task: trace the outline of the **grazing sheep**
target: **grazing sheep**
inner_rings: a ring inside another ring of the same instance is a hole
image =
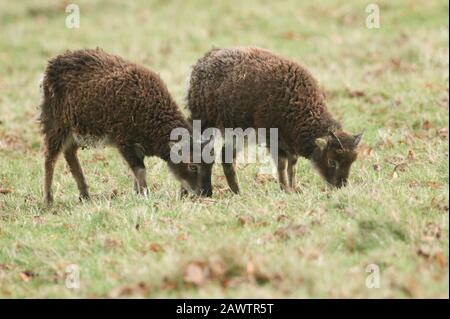
[[[40,121],[44,138],[45,156],[45,202],[52,203],[51,186],[55,163],[59,152],[63,153],[78,187],[81,199],[89,197],[88,188],[77,157],[78,147],[87,147],[102,144],[116,147],[132,170],[135,180],[135,190],[142,194],[147,194],[146,176],[144,162],[144,156],[156,156],[166,161],[170,169],[181,183],[184,190],[200,195],[211,195],[210,171],[211,165],[189,163],[189,160],[176,164],[170,160],[171,145],[170,138],[171,131],[176,128],[184,128],[191,132],[191,127],[175,103],[161,79],[155,73],[121,58],[107,53],[100,49],[69,51],[49,61],[44,76],[42,85],[43,93]],[[193,144],[192,137],[189,143]]]
[[[342,131],[341,126],[330,114],[327,110],[323,94],[316,81],[308,71],[299,65],[265,50],[257,48],[234,48],[230,49],[212,49],[194,65],[191,73],[187,95],[187,103],[193,120],[202,120],[202,129],[217,127],[223,132],[225,128],[267,128],[278,128],[278,154],[277,167],[279,181],[282,189],[288,192],[296,188],[296,164],[299,156],[311,159],[323,177],[331,184],[340,187],[347,183],[350,167],[357,157],[356,148],[363,134],[351,135]],[[225,163],[225,144],[222,150],[222,165],[228,184],[234,193],[240,193],[235,171],[235,160],[230,163]],[[235,159],[236,153],[234,149],[233,154]]]

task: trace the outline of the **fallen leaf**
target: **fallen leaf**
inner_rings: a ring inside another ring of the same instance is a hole
[[[439,209],[437,210],[448,211],[449,209],[449,205],[448,201],[445,200],[441,198],[435,197],[434,196],[431,202],[431,206],[434,208]]]
[[[142,296],[146,294],[148,292],[149,288],[145,283],[141,282],[136,285],[132,286],[130,285],[120,286],[113,289],[109,292],[108,297],[113,299],[117,298],[135,296]]]
[[[414,160],[416,156],[414,151],[410,149],[409,151],[408,149],[407,159],[411,161],[412,160]]]
[[[401,163],[400,163],[396,165],[395,164],[394,171],[396,172],[401,171],[399,172],[404,172],[406,169],[407,163],[405,162]]]
[[[156,243],[152,243],[149,245],[149,249],[153,252],[164,252],[164,249],[160,244]]]
[[[441,188],[443,185],[437,182],[431,181],[429,181],[426,183],[428,187],[434,190]]]
[[[300,35],[291,30],[290,30],[281,34],[281,38],[282,37],[289,40],[300,40],[303,38]]]
[[[288,239],[298,237],[302,237],[308,233],[308,228],[306,225],[302,224],[294,224],[292,223],[287,226],[281,227],[275,231],[275,236],[281,239]]]
[[[434,258],[438,263],[441,268],[445,268],[447,262],[444,255],[442,251],[440,251],[435,254]]]
[[[277,237],[281,239],[286,239],[288,238],[287,231],[285,227],[280,227],[282,228],[277,229],[274,234]]]
[[[7,194],[12,193],[12,189],[6,189],[0,188],[0,194],[6,195]]]
[[[33,278],[37,276],[37,274],[32,271],[28,270],[24,271],[19,274],[23,282],[28,282]]]
[[[202,264],[196,262],[192,262],[187,265],[184,272],[184,281],[187,283],[193,284],[197,286],[199,286],[203,284],[206,278],[204,267]]]
[[[209,260],[209,269],[212,277],[219,278],[223,276],[225,274],[226,270],[225,264],[221,256],[211,256]]]
[[[424,130],[428,130],[432,128],[433,128],[433,127],[432,123],[428,120],[425,120],[422,125],[422,127]]]
[[[448,128],[445,127],[440,129],[437,132],[438,136],[443,139],[448,139],[449,135],[449,131]]]
[[[122,242],[119,240],[108,238],[104,240],[104,243],[105,247],[109,248],[113,248],[122,246]]]
[[[349,88],[346,88],[346,93],[348,97],[352,98],[356,98],[363,97],[365,96],[365,92],[361,90],[353,90]]]
[[[425,236],[430,237],[433,239],[440,239],[442,236],[442,230],[441,226],[431,222],[426,225],[426,228],[424,232]]]
[[[242,225],[242,226],[251,224],[255,222],[255,218],[253,216],[249,215],[244,215],[246,216],[239,216],[238,220],[240,225]]]
[[[289,219],[289,217],[287,215],[283,214],[282,214],[278,216],[276,220],[278,221],[276,222],[283,222]]]
[[[374,155],[374,151],[373,148],[372,148],[366,144],[360,144],[358,147],[357,152],[358,150],[358,155],[364,158],[367,157],[371,157]]]
[[[275,177],[273,175],[269,174],[256,174],[255,178],[255,182],[258,184],[266,184],[267,182],[276,181]]]
[[[413,181],[411,182],[407,185],[411,188],[415,188],[420,186],[420,183],[417,181]]]
[[[388,148],[394,148],[394,144],[391,138],[387,137],[387,138],[383,140],[383,145]]]

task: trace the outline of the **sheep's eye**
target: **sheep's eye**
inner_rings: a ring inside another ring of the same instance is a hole
[[[337,167],[337,162],[334,160],[329,160],[328,163],[330,167],[335,168]]]
[[[197,172],[198,169],[196,165],[190,164],[189,163],[188,168],[189,170],[193,172]]]

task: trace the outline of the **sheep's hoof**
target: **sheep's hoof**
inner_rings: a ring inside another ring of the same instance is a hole
[[[44,201],[45,205],[50,206],[53,204],[53,196],[50,194],[49,194],[45,196]]]
[[[231,188],[230,186],[231,191],[236,195],[240,195],[240,189],[238,188]]]
[[[90,198],[89,194],[80,194],[79,199],[80,203],[81,202],[89,201],[90,199]]]

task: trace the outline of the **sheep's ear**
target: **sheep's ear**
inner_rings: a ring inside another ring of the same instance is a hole
[[[355,135],[354,136],[353,143],[354,147],[358,146],[358,145],[360,142],[362,138],[365,131],[364,129],[363,131]]]
[[[317,138],[315,141],[315,143],[320,149],[321,150],[323,151],[327,146],[327,140],[324,138]]]

